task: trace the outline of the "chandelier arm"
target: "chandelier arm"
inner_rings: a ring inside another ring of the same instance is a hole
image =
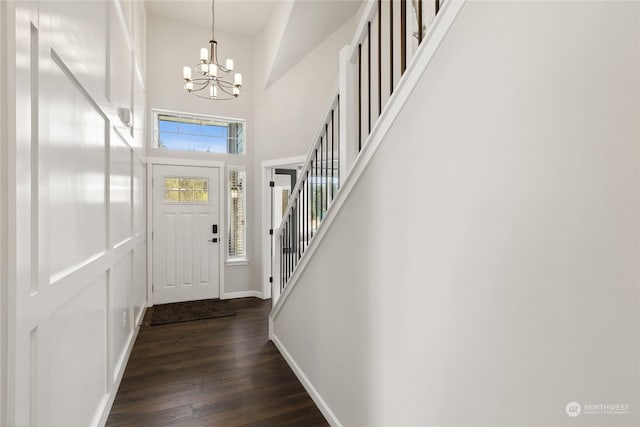
[[[232,88],[236,86],[233,83],[223,80],[218,79],[217,82],[220,87],[225,86],[223,87],[230,89],[234,89]]]
[[[201,83],[196,87],[189,90],[186,89],[186,82],[185,85],[185,89],[189,94],[205,99],[212,99],[210,95],[201,95],[200,92],[202,92],[206,89],[211,86],[208,82],[204,82],[206,83]],[[225,88],[218,86],[221,92],[229,96],[227,97],[221,96],[216,96],[214,99],[217,100],[224,100],[237,98],[237,96],[233,94],[228,92]]]
[[[214,79],[208,78],[204,77],[206,78],[197,78],[190,80],[193,83],[197,85],[201,85],[204,87],[208,86],[210,84],[215,84],[219,86],[224,86],[225,88],[232,89],[236,85],[232,83],[223,79],[218,78]]]
[[[216,63],[215,64],[218,69],[218,75],[223,74],[226,76],[230,76],[233,72],[228,69],[225,67]],[[208,77],[208,75],[201,72],[201,67],[202,63],[199,63],[191,67],[197,74]],[[215,63],[211,63],[212,65]]]
[[[190,91],[200,91],[206,89],[209,85],[209,81],[205,79],[195,79],[191,81],[194,85],[195,87]]]
[[[234,94],[229,92],[226,90],[228,89],[222,86],[219,86],[220,90],[225,93],[231,96],[235,97],[235,95],[232,95]]]
[[[234,99],[237,97],[230,95],[232,96],[221,97],[219,96],[213,99],[217,101],[230,100]],[[210,96],[202,95],[198,93],[193,93],[192,91],[191,95],[194,96],[204,99],[210,100],[212,99]]]
[[[198,92],[202,91],[208,87],[209,86],[201,86],[203,87],[194,88],[190,90],[188,90],[189,93],[196,94],[194,93]],[[185,89],[186,91],[186,88]]]
[[[229,95],[235,97],[237,97],[232,91],[236,86],[230,82],[219,80],[214,81],[209,79],[195,79],[190,82],[194,83],[194,87],[189,92],[199,92],[204,90],[213,85],[217,86],[220,90]]]

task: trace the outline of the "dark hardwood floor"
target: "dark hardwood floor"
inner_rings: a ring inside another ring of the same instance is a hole
[[[106,426],[324,426],[329,425],[275,347],[268,339],[268,318],[271,302],[253,298],[247,298],[232,301],[236,316],[173,324],[141,327]]]

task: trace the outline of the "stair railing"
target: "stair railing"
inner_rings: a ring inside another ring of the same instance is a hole
[[[441,7],[442,0],[394,0],[390,1],[370,0],[365,9],[356,31],[356,35],[346,57],[354,75],[352,83],[355,87],[356,111],[355,115],[357,148],[359,153],[377,122],[421,43],[425,40],[428,30]]]
[[[337,84],[332,93],[319,130],[292,192],[280,226],[276,235],[276,255],[273,268],[275,285],[272,294],[274,303],[289,281],[299,261],[304,254],[338,192],[340,183],[340,130],[339,109],[340,105]]]
[[[340,67],[338,83],[331,92],[330,101],[324,113],[322,123],[311,146],[296,185],[292,192],[280,226],[275,236],[275,253],[273,269],[274,284],[272,294],[274,304],[292,279],[297,267],[317,232],[340,188],[348,176],[352,166],[391,99],[418,47],[428,35],[428,29],[441,7],[442,0],[370,0],[364,7],[353,41],[340,52]]]

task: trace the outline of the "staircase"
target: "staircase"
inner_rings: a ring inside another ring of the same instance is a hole
[[[371,0],[366,4],[352,43],[341,51],[339,78],[330,94],[325,112],[283,216],[281,226],[275,234],[276,246],[273,269],[274,283],[272,294],[275,314],[286,298],[286,292],[295,282],[307,259],[320,241],[327,218],[335,215],[334,203],[340,194],[340,189],[351,180],[356,181],[355,176],[349,177],[356,165],[360,174],[377,147],[375,143],[369,143],[373,135],[383,136],[385,127],[392,122],[427,62],[420,64],[412,62],[422,50],[425,59],[435,51],[448,27],[464,3],[459,0],[395,0],[391,1]],[[403,91],[405,95],[398,95],[397,91]],[[445,12],[448,17],[441,19]]]
[[[275,327],[276,323],[294,328],[298,320],[282,310],[287,306],[295,311],[296,304],[288,302],[309,263],[340,212],[411,93],[466,1],[462,0],[395,0],[389,1],[371,0],[365,5],[352,42],[340,52],[339,78],[329,95],[324,114],[308,152],[296,185],[292,192],[279,229],[275,233],[275,248],[272,295],[273,307],[269,317],[269,336],[331,425],[350,425],[348,418],[340,419],[316,388],[303,369],[278,337],[280,329]],[[327,280],[343,273],[326,266],[320,274]],[[319,298],[337,298],[341,296],[323,293],[322,289],[317,289]],[[347,252],[344,256],[354,256]]]

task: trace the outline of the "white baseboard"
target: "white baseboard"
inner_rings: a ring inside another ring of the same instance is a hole
[[[104,405],[100,415],[96,422],[92,423],[93,426],[97,426],[104,427],[110,413],[128,362],[141,326],[142,320],[146,311],[146,303],[142,305],[142,309],[136,321],[136,326],[129,342],[125,353],[118,373],[110,393],[106,396],[106,400],[103,400]]]
[[[255,297],[259,298],[264,299],[263,294],[261,291],[250,290],[251,291],[247,291],[231,292],[225,293],[219,298],[222,299],[232,299],[250,297]]]
[[[331,426],[338,427],[342,427],[342,425],[336,416],[325,401],[318,392],[299,366],[295,361],[275,334],[271,334],[270,338],[295,374],[307,392],[320,410]]]
[[[139,312],[137,317],[134,319],[136,327],[138,327],[141,325],[145,315],[147,306],[147,301],[145,300],[140,306],[140,312]]]

